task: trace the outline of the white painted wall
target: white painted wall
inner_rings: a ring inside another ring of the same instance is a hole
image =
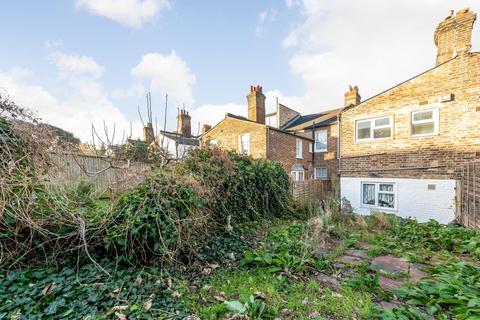
[[[374,211],[381,211],[393,213],[404,218],[411,217],[423,222],[434,219],[441,223],[448,223],[455,219],[455,210],[456,184],[455,180],[425,179],[365,178],[359,178],[343,177],[340,179],[341,191],[341,197],[349,200],[356,213],[367,215]],[[362,205],[361,192],[361,182],[382,182],[395,183],[396,191],[396,208],[392,210],[384,208],[378,209]],[[435,185],[435,190],[428,190],[428,184]]]

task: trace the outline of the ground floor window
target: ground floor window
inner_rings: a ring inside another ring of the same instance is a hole
[[[328,171],[326,167],[316,167],[315,170],[315,179],[327,179],[328,177]]]
[[[293,181],[303,181],[304,179],[304,171],[298,170],[296,170],[291,172],[291,176]]]
[[[362,204],[365,205],[379,207],[384,208],[388,208],[395,209],[395,202],[396,192],[394,183],[382,183],[366,182],[362,182]]]

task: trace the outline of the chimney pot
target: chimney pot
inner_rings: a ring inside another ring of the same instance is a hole
[[[345,93],[344,98],[345,98],[345,102],[344,103],[345,107],[358,105],[361,101],[361,95],[360,97],[358,86],[353,86],[353,88],[350,84],[349,89],[349,91]]]

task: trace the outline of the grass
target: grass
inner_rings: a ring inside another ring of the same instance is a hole
[[[284,309],[288,309],[293,314],[295,319],[310,319],[322,316],[337,319],[372,319],[376,312],[371,296],[367,293],[357,292],[346,286],[340,288],[338,292],[323,288],[315,279],[297,280],[290,280],[286,276],[267,273],[257,269],[251,270],[240,270],[222,271],[210,278],[199,292],[188,295],[184,301],[188,307],[203,319],[218,319],[227,313],[224,303],[215,300],[215,295],[221,294],[228,300],[234,300],[257,293],[262,293],[270,314],[276,315]],[[206,305],[201,305],[198,301],[202,301]]]

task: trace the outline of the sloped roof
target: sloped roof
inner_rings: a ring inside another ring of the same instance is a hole
[[[194,136],[190,137],[186,137],[179,134],[180,133],[164,131],[160,131],[161,134],[166,137],[174,141],[184,145],[199,146],[199,138]]]
[[[336,109],[328,110],[320,113],[312,114],[298,117],[294,122],[288,123],[286,127],[281,128],[288,131],[296,131],[300,130],[311,129],[313,125],[317,127],[325,126],[335,122],[339,113],[344,109],[342,108],[338,108]]]

